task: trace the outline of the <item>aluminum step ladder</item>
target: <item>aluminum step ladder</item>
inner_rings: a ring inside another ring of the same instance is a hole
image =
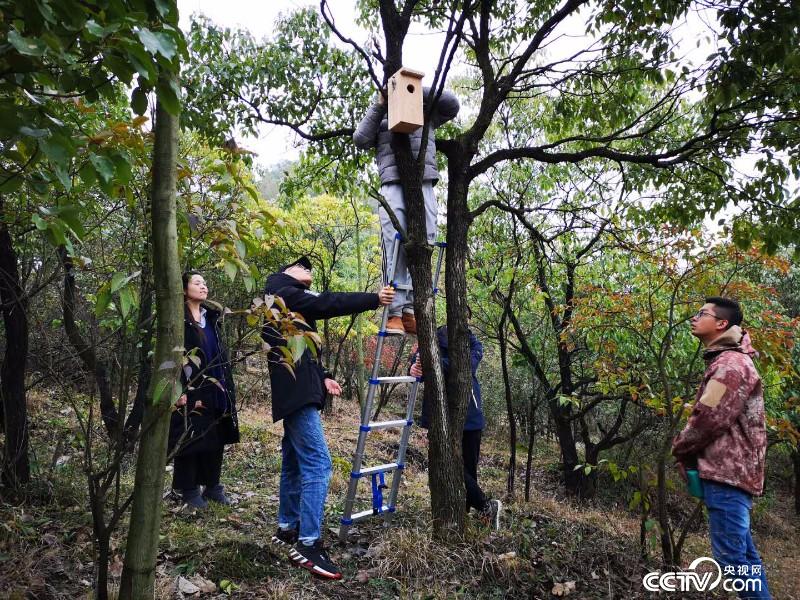
[[[339,536],[340,541],[346,542],[348,531],[353,524],[378,515],[384,516],[385,525],[389,524],[396,509],[396,501],[405,464],[405,456],[411,428],[414,422],[413,417],[419,384],[423,378],[408,376],[379,377],[383,346],[387,336],[386,327],[390,309],[387,305],[383,310],[366,400],[362,411],[357,444],[353,459],[347,494],[340,523]],[[389,428],[402,429],[396,460],[390,463],[363,468],[362,465],[367,437],[370,431]],[[405,419],[382,421],[371,421],[373,404],[380,385],[409,384]],[[353,514],[359,480],[363,478],[371,478],[372,488],[372,508]],[[391,253],[391,258],[387,272],[388,283],[399,289],[410,289],[411,286],[395,285],[393,281],[394,272],[401,241],[400,235],[396,233]],[[438,292],[438,283],[446,246],[446,242],[436,242],[437,253],[433,281],[433,289],[434,297]],[[391,487],[386,485],[384,476],[388,473],[392,473]],[[388,502],[384,502],[383,489],[390,489]]]

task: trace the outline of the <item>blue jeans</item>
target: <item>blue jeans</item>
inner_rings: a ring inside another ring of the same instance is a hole
[[[729,579],[740,580],[735,584],[741,586],[748,578],[761,580],[760,589],[752,589],[759,587],[756,582],[750,582],[749,589],[745,588],[737,593],[741,599],[771,599],[762,562],[753,542],[750,530],[750,512],[752,505],[752,498],[750,494],[738,488],[708,480],[703,480],[704,499],[708,514],[711,543],[713,556],[725,573],[727,567]]]
[[[321,537],[325,503],[332,470],[332,464],[323,431],[319,412],[316,406],[308,405],[284,418],[284,436],[282,440],[282,461],[280,487],[280,501],[278,515],[279,528],[288,529],[299,528],[299,541],[309,545]]]

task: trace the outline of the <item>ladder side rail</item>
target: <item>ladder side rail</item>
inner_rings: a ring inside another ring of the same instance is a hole
[[[377,379],[380,372],[381,356],[386,335],[385,331],[389,312],[388,307],[384,307],[376,347],[368,390],[367,397],[361,412],[361,424],[356,449],[351,466],[351,474],[344,506],[339,533],[339,538],[342,542],[346,541],[347,533],[352,522],[352,512],[355,501],[358,482],[360,475],[355,475],[360,472],[373,404],[378,385],[371,383]],[[391,261],[388,266],[386,273],[388,280],[387,284],[393,281],[395,267],[401,242],[400,234],[396,232],[391,253]]]
[[[413,426],[413,418],[417,395],[421,378],[417,378],[417,382],[413,383],[409,391],[406,415],[406,425],[403,429],[401,435],[397,458],[397,464],[404,465],[406,452],[412,426]],[[389,523],[394,512],[400,484],[404,468],[398,469],[393,473],[388,504],[388,509],[385,514],[385,523]]]

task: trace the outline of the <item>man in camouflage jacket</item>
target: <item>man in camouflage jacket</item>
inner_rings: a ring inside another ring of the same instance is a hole
[[[754,351],[748,336],[740,327],[743,317],[739,303],[726,298],[710,297],[699,312],[691,320],[692,334],[703,343],[706,370],[685,429],[673,440],[672,452],[683,469],[697,469],[703,485],[704,499],[708,513],[712,552],[725,573],[741,581],[734,588],[742,598],[770,598],[762,564],[750,533],[750,513],[753,495],[761,495],[763,491],[765,457],[767,445],[762,384],[753,362]],[[744,584],[749,589],[739,590]]]

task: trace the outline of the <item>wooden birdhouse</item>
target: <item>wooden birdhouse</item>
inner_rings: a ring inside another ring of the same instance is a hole
[[[405,68],[401,68],[389,79],[387,91],[388,111],[388,129],[393,132],[400,133],[410,133],[423,126],[423,95],[422,80],[424,73]]]

